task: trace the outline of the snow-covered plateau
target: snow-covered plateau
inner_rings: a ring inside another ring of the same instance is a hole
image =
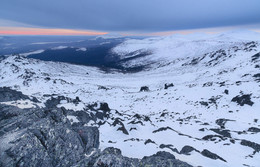
[[[152,155],[159,151],[166,151],[171,153],[178,159],[194,166],[213,167],[241,167],[245,166],[260,167],[260,33],[241,31],[218,34],[207,34],[175,35],[164,37],[157,37],[142,39],[128,39],[111,50],[120,60],[124,60],[121,65],[125,67],[144,67],[142,71],[128,73],[115,70],[107,72],[99,68],[65,63],[41,61],[21,55],[10,56],[0,59],[0,87],[8,87],[20,91],[27,96],[38,98],[37,102],[28,100],[3,102],[7,105],[15,105],[20,108],[43,107],[49,99],[64,96],[58,103],[56,107],[63,107],[69,110],[75,110],[67,116],[71,124],[82,122],[84,113],[90,117],[96,115],[95,119],[88,120],[84,126],[97,126],[100,132],[100,146],[102,150],[108,147],[119,148],[124,156],[139,158]],[[108,112],[102,113],[100,108],[108,108]],[[77,99],[77,103],[73,103],[70,99]]]

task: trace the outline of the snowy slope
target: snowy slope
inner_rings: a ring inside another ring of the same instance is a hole
[[[144,65],[157,64],[167,63],[178,58],[194,57],[198,57],[204,54],[221,49],[228,49],[233,47],[237,47],[243,46],[245,42],[256,41],[260,41],[260,33],[253,32],[249,31],[233,31],[227,33],[206,35],[201,33],[186,35],[180,35],[178,34],[170,36],[149,38],[142,40],[134,39],[128,40],[119,45],[113,49],[113,52],[118,55],[122,60],[132,58],[142,53],[148,55],[145,57],[138,57],[122,65],[129,67]]]
[[[0,62],[0,86],[8,86],[21,91],[27,95],[36,97],[42,103],[27,103],[31,106],[42,106],[50,97],[64,96],[74,99],[78,96],[81,101],[77,104],[64,100],[60,101],[59,107],[65,107],[66,109],[81,110],[87,114],[99,112],[101,103],[106,102],[112,110],[106,117],[90,121],[85,125],[99,126],[101,144],[102,148],[113,146],[121,149],[123,155],[140,158],[147,155],[151,155],[160,150],[170,151],[179,159],[195,166],[232,166],[236,167],[243,166],[260,166],[260,110],[260,89],[259,85],[260,77],[260,40],[250,32],[230,32],[222,35],[203,35],[161,37],[138,40],[128,40],[112,50],[123,59],[145,52],[150,54],[125,61],[125,66],[150,65],[147,70],[136,73],[105,73],[97,68],[60,63],[45,62],[20,56],[10,56]],[[72,123],[82,121],[79,116],[73,114],[69,117]],[[141,86],[147,86],[149,90],[140,91]]]

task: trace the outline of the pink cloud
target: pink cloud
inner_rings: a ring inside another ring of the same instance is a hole
[[[108,33],[106,32],[102,32],[86,30],[80,30],[62,29],[53,29],[37,28],[33,28],[15,27],[0,27],[0,35],[104,35]]]

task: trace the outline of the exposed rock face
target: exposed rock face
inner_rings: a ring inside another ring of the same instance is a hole
[[[6,115],[1,121],[1,136],[0,143],[2,152],[0,161],[3,166],[70,166],[74,164],[84,157],[84,153],[88,152],[94,148],[98,148],[99,144],[99,135],[97,127],[72,127],[69,122],[64,113],[61,109],[55,108],[50,110],[44,109],[20,109],[13,107],[1,105],[1,116],[3,111]]]
[[[19,100],[24,100],[29,99],[29,97],[25,95],[24,96],[21,92],[15,91],[7,87],[0,87],[0,102],[10,101]]]
[[[99,132],[97,127],[84,126],[79,123],[71,124],[66,116],[69,111],[63,108],[58,108],[54,105],[57,103],[54,98],[54,102],[48,101],[45,108],[39,108],[21,109],[14,106],[9,106],[4,104],[0,104],[0,166],[9,167],[17,166],[20,167],[42,167],[71,166],[78,167],[82,166],[95,167],[107,167],[150,166],[155,167],[159,166],[184,167],[191,167],[188,164],[175,159],[175,158],[172,154],[165,152],[159,152],[154,155],[140,159],[124,157],[119,149],[113,148],[107,148],[101,152],[99,149]],[[24,98],[29,98],[21,93],[7,88],[1,88],[1,90],[6,97],[2,96],[2,101],[13,100]],[[104,104],[99,107],[106,111],[110,110],[107,104]],[[58,101],[65,98],[61,97],[56,100]]]

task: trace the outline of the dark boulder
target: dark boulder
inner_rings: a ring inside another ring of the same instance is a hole
[[[100,107],[99,110],[106,111],[110,111],[111,110],[108,105],[107,103],[100,103]]]
[[[235,97],[230,101],[235,102],[237,102],[240,106],[244,106],[246,104],[251,106],[255,103],[251,101],[251,94],[247,94],[243,95],[239,96],[239,95]]]
[[[170,127],[162,127],[158,129],[153,131],[152,133],[156,133],[161,131],[172,130],[174,130]]]
[[[121,121],[123,121],[119,118],[116,118],[112,125],[115,126],[119,125],[120,127],[116,130],[118,131],[122,131],[124,134],[129,135],[129,134],[124,125]]]
[[[260,53],[258,53],[252,56],[252,61],[255,62],[260,58]]]
[[[81,103],[81,101],[78,96],[74,99],[73,100],[72,102],[75,104],[79,104],[80,101]]]
[[[254,74],[253,76],[257,82],[260,82],[260,73],[256,73],[258,74]]]
[[[173,83],[167,84],[167,82],[164,86],[164,89],[167,89],[171,87],[174,87]]]
[[[149,139],[147,139],[144,143],[145,145],[151,143],[156,144],[153,140]]]
[[[247,130],[250,132],[252,132],[259,133],[260,131],[260,129],[255,127],[251,127]]]
[[[222,118],[218,119],[214,122],[221,127],[223,130],[225,127],[226,122],[231,121],[235,121],[233,120]]]
[[[260,152],[260,144],[246,140],[242,140],[240,144],[246,146],[250,147],[250,148],[254,149],[254,153],[259,152]]]
[[[200,152],[194,148],[190,146],[185,146],[181,149],[180,154],[190,155],[190,152],[195,151]]]
[[[212,129],[214,128],[210,129],[211,130],[218,134],[219,134],[225,137],[231,138],[230,130],[218,129]]]
[[[159,148],[163,149],[166,148],[167,148],[174,152],[179,153],[179,151],[175,148],[174,148],[172,144],[160,144]]]
[[[213,153],[206,149],[204,149],[201,153],[202,155],[209,158],[217,160],[215,159],[219,159],[225,162],[226,162],[226,160],[214,153]]]
[[[149,87],[145,86],[143,86],[140,88],[140,92],[144,91],[142,92],[148,92],[149,91]]]
[[[230,92],[226,89],[225,88],[224,93],[228,95],[229,93]]]

